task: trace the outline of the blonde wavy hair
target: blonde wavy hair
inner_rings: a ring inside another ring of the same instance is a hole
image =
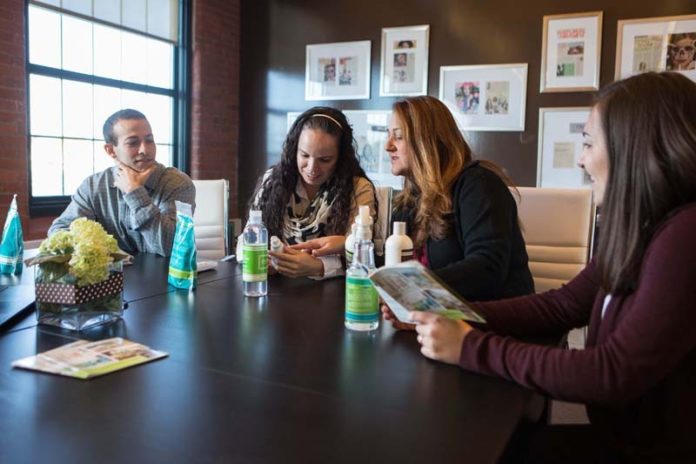
[[[421,247],[429,237],[440,240],[451,234],[454,224],[452,190],[463,169],[473,160],[472,152],[465,140],[448,108],[438,99],[428,96],[410,97],[393,104],[393,114],[399,117],[403,137],[410,151],[409,170],[405,177],[404,188],[394,199],[394,205],[396,210],[415,210],[412,235],[417,249]],[[506,184],[510,185],[509,180],[495,164],[481,160],[481,166],[489,169],[501,177]]]

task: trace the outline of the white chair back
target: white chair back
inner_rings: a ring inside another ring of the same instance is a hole
[[[583,268],[591,257],[592,251],[596,210],[590,189],[569,189],[531,188],[519,187],[520,201],[518,205],[518,211],[524,234],[531,272],[534,280],[535,290],[539,293],[559,287],[577,275]],[[549,405],[549,422],[553,424],[562,423],[588,423],[584,410],[584,406],[567,403],[562,404],[554,400]],[[567,344],[574,349],[584,349],[586,337],[586,328],[578,328],[570,331],[567,337]],[[564,421],[559,420],[557,412],[562,407],[565,411]]]
[[[45,239],[38,239],[34,240],[25,240],[23,244],[24,248],[24,250],[29,250],[38,249],[40,245],[43,241]]]
[[[196,207],[194,213],[194,227],[198,259],[218,260],[228,254],[227,237],[229,185],[227,179],[217,180],[193,180],[196,191]]]
[[[581,271],[589,260],[591,253],[594,227],[595,207],[590,189],[560,189],[519,187],[520,199],[518,206],[518,213],[522,225],[530,267],[537,292],[542,292],[559,287],[571,279]]]
[[[382,256],[384,252],[384,245],[390,234],[390,230],[392,202],[393,188],[386,186],[375,187],[375,191],[378,203],[377,220],[374,229],[375,238],[374,236],[375,253],[380,256]]]

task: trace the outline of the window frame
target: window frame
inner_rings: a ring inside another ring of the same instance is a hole
[[[173,98],[172,111],[172,165],[185,172],[189,172],[190,160],[188,155],[190,144],[189,132],[190,124],[190,43],[192,27],[191,14],[191,0],[178,0],[179,18],[178,29],[179,41],[174,44],[173,59],[173,89],[168,89],[49,67],[30,63],[29,58],[29,7],[32,0],[25,0],[24,11],[25,73],[26,107],[26,154],[30,217],[59,216],[72,199],[69,195],[35,197],[32,193],[31,147],[30,76],[35,75],[55,78],[167,96]],[[93,23],[114,27],[118,26],[96,18],[41,3],[36,6],[89,21]],[[119,27],[119,29],[154,39],[164,40],[159,37],[126,27]],[[61,135],[61,140],[67,139]]]

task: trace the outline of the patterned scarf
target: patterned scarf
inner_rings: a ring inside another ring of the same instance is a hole
[[[300,183],[297,190],[292,194],[284,217],[283,234],[287,241],[291,244],[302,242],[327,235],[326,231],[326,227],[329,215],[334,198],[329,199],[329,189],[324,186],[321,188],[314,199],[310,201],[305,197],[301,196],[298,192],[304,190]]]

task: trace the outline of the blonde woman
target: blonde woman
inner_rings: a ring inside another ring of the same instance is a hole
[[[405,176],[404,189],[394,199],[393,221],[407,221],[408,231],[416,248],[416,257],[465,298],[475,301],[489,300],[534,293],[533,281],[528,266],[528,259],[518,220],[516,203],[506,184],[503,173],[493,163],[473,160],[471,150],[464,139],[447,107],[435,98],[425,96],[405,99],[394,104],[385,150],[390,154],[392,174]],[[338,241],[328,237],[309,241],[296,246],[312,250],[315,257],[340,252],[345,244],[342,236]],[[388,308],[383,306],[384,317],[399,328],[412,327],[396,322]]]
[[[391,170],[394,175],[405,176],[404,189],[395,197],[393,219],[407,222],[417,259],[436,273],[441,279],[464,297],[474,301],[497,299],[533,293],[534,289],[524,242],[519,226],[516,203],[499,169],[490,162],[474,161],[471,152],[447,107],[434,97],[425,96],[405,99],[394,104],[392,119],[385,148],[391,159]],[[385,318],[396,323],[390,311],[384,306]]]

